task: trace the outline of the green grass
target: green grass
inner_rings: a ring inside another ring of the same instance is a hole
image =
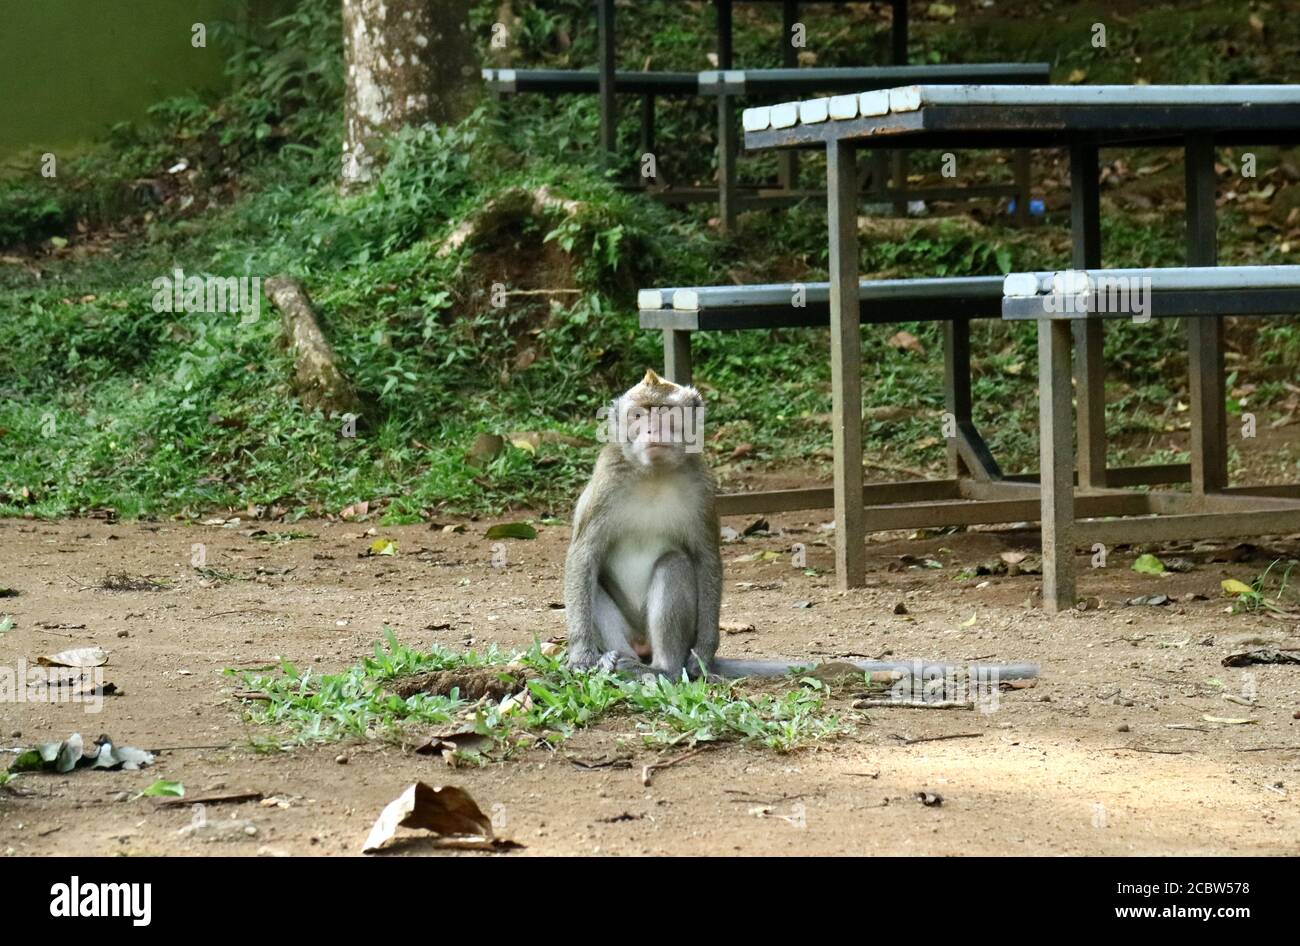
[[[1267,611],[1294,616],[1300,608],[1300,591],[1291,582],[1292,573],[1300,562],[1293,560],[1284,562],[1279,559],[1272,562],[1251,584],[1251,591],[1236,596],[1233,607],[1235,613]]]
[[[421,729],[467,718],[472,708],[453,691],[452,695],[417,694],[402,699],[384,686],[399,678],[424,671],[519,666],[528,669],[530,703],[505,710],[489,699],[475,707],[470,724],[476,733],[491,738],[493,756],[506,756],[541,739],[557,745],[579,730],[607,720],[630,720],[633,734],[647,745],[736,741],[786,752],[847,732],[846,724],[825,709],[824,692],[802,687],[782,694],[742,693],[738,683],[658,679],[630,680],[602,672],[577,673],[564,666],[562,656],[544,656],[538,648],[508,656],[498,651],[454,653],[438,647],[422,652],[399,643],[389,630],[384,643],[375,645],[374,654],[339,673],[321,674],[284,663],[275,674],[227,670],[243,687],[262,696],[243,701],[245,716],[254,723],[275,727],[293,744],[352,738],[398,739],[419,735]]]

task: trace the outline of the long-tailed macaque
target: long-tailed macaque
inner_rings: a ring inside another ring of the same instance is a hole
[[[714,480],[702,457],[703,399],[696,389],[666,381],[652,370],[611,405],[607,429],[611,434],[574,512],[571,542],[565,562],[565,597],[568,634],[568,663],[575,668],[601,668],[616,672],[655,673],[678,679],[684,670],[692,677],[710,674],[725,677],[776,676],[817,663],[735,660],[716,657],[723,576]],[[861,670],[912,670],[913,662],[852,662]],[[1004,678],[1037,675],[1032,664],[997,667]],[[952,667],[946,664],[928,664],[928,669]]]

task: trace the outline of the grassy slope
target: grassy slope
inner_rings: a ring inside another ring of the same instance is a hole
[[[614,190],[591,169],[596,118],[593,101],[521,97],[489,104],[461,127],[406,133],[376,189],[347,199],[336,193],[338,34],[331,2],[310,0],[270,48],[246,52],[241,90],[215,107],[184,99],[159,106],[157,128],[117,131],[114,147],[65,165],[53,186],[22,178],[0,188],[0,237],[32,236],[36,253],[10,252],[0,277],[0,512],[60,515],[109,505],[125,515],[156,515],[258,503],[304,512],[382,498],[392,519],[523,505],[563,511],[588,461],[587,451],[544,443],[536,454],[513,447],[481,469],[463,462],[477,432],[553,429],[590,434],[597,404],[658,358],[656,339],[635,327],[636,286],[824,277],[825,241],[821,207],[748,215],[734,240],[719,239],[703,208],[684,215]],[[913,57],[929,61],[1048,60],[1058,81],[1295,81],[1300,22],[1247,3],[1069,4],[1039,20],[1024,14],[1041,6],[1003,1],[988,9],[961,2],[956,22],[918,20]],[[776,332],[702,337],[698,375],[710,399],[716,453],[750,442],[759,465],[823,463],[831,437],[818,418],[830,408],[824,332]],[[350,375],[376,407],[360,438],[342,438],[335,423],[304,414],[292,399],[274,311],[247,327],[231,316],[154,314],[150,282],[175,268],[222,275],[296,273],[305,279]],[[972,274],[1061,265],[1068,261],[1066,176],[1055,155],[1042,154],[1035,165],[1048,219],[1028,231],[1015,230],[995,208],[922,220],[867,219],[863,266],[874,275]],[[926,348],[923,356],[889,346],[894,328],[864,330],[870,447],[894,466],[939,463],[940,353],[934,326],[904,325]],[[1109,265],[1172,264],[1181,260],[1181,167],[1158,153],[1107,154],[1105,249]],[[1106,342],[1117,367],[1109,412],[1117,456],[1160,441],[1186,372],[1175,325],[1117,326]],[[1286,220],[1300,199],[1286,155],[1260,149],[1258,182],[1234,180],[1236,155],[1224,153],[1222,252],[1226,262],[1294,262],[1300,236]],[[995,450],[1014,468],[1033,462],[1033,342],[1024,327],[978,325],[976,397]],[[662,68],[705,68],[708,45],[708,5],[664,3],[622,19],[626,61]],[[543,185],[584,203],[573,222],[539,221],[442,259],[437,248],[461,218],[507,187]],[[517,63],[566,65],[593,61],[586,2],[565,0],[540,9],[518,2]],[[1235,331],[1237,384],[1257,383],[1252,406],[1283,398],[1300,352],[1294,323]],[[852,64],[870,34],[874,61],[883,61],[888,20],[863,3],[839,19],[815,11],[807,19],[818,64]],[[709,179],[709,109],[684,101],[661,111],[662,166],[677,180]],[[738,15],[738,62],[773,65],[779,26],[763,5],[742,5]],[[577,289],[564,295],[516,297],[501,311],[484,302],[497,280],[515,289]],[[988,156],[961,155],[962,175],[1006,173]],[[1091,23],[1107,23],[1109,46],[1097,51],[1089,42]],[[153,202],[137,207],[140,180],[156,181]],[[163,170],[183,156],[194,171],[170,176]],[[916,170],[933,175],[937,159],[918,155]],[[771,170],[761,159],[743,162],[747,175]],[[624,123],[626,151],[635,154],[633,122]],[[820,164],[810,158],[803,173],[815,184]],[[494,3],[480,11],[484,36]]]

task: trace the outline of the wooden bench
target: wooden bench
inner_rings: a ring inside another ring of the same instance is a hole
[[[1201,426],[1208,412],[1194,413],[1190,447],[1192,468],[1223,467],[1224,477],[1192,492],[1151,491],[1131,495],[1132,510],[1114,519],[1093,519],[1079,507],[1092,494],[1119,495],[1115,489],[1076,491],[1074,463],[1075,414],[1071,376],[1074,323],[1100,319],[1132,319],[1139,321],[1176,317],[1219,320],[1226,316],[1272,316],[1300,314],[1300,266],[1189,267],[1158,269],[1075,270],[1013,274],[1004,281],[1003,317],[1009,320],[1035,320],[1038,324],[1040,411],[1040,494],[1045,606],[1054,611],[1075,606],[1074,548],[1122,543],[1252,536],[1300,531],[1300,485],[1227,486],[1227,443],[1206,435]],[[1213,385],[1210,396],[1222,399],[1221,389]],[[1221,356],[1213,371],[1222,377]]]

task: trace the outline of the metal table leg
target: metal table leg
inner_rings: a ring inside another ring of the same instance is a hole
[[[906,65],[908,61],[909,19],[908,0],[893,0],[892,7],[891,34],[891,60],[894,65]],[[902,151],[894,151],[891,157],[893,185],[896,190],[906,192],[908,185],[907,179],[909,162],[907,153]],[[908,200],[904,198],[894,201],[894,212],[900,216],[906,216],[908,212]]]
[[[736,121],[732,96],[723,93],[718,96],[718,174],[719,208],[722,230],[726,232],[734,229],[737,214],[736,171],[735,167],[738,144]],[[717,56],[719,70],[729,70],[733,66],[732,0],[715,0],[717,15],[718,41]]]
[[[1105,373],[1103,359],[1104,338],[1101,320],[1075,320],[1073,329],[1075,350],[1074,373],[1077,384],[1078,410],[1078,481],[1081,489],[1097,489],[1107,487],[1106,465],[1107,443],[1105,423]],[[1079,269],[1101,267],[1101,250],[1098,149],[1091,144],[1077,143],[1070,148],[1071,186],[1072,265]]]
[[[602,157],[603,165],[607,168],[612,164],[617,145],[617,102],[615,92],[616,53],[615,48],[615,0],[598,0],[598,22],[599,92]]]
[[[1070,373],[1067,369],[1071,356],[1071,323],[1062,320],[1040,319],[1038,325],[1040,420],[1040,483],[1043,595],[1043,609],[1050,614],[1074,607],[1075,600],[1075,581],[1073,568],[1074,532],[1073,408]]]
[[[988,482],[1002,479],[1003,474],[973,422],[971,388],[970,323],[969,319],[954,319],[944,323],[945,389],[946,409],[952,418],[953,430],[944,432],[947,438],[949,471],[953,477],[970,476],[979,481]]]
[[[664,375],[666,379],[677,384],[688,385],[692,383],[693,363],[691,345],[691,332],[672,329],[663,329],[664,360]]]
[[[908,0],[892,0],[891,45],[893,65],[906,65],[908,60],[909,20]]]
[[[1228,486],[1227,459],[1227,426],[1225,400],[1223,345],[1223,320],[1216,317],[1194,317],[1185,320],[1189,355],[1189,378],[1191,417],[1191,478],[1193,495],[1200,497]],[[1186,179],[1187,263],[1192,266],[1217,265],[1217,242],[1215,196],[1214,145],[1211,136],[1198,135],[1187,138],[1185,151]]]
[[[791,42],[793,27],[798,21],[798,0],[783,0],[783,31],[782,64],[784,68],[794,68],[798,66],[798,52]],[[798,186],[798,152],[793,149],[779,151],[777,158],[778,164],[778,186],[784,190],[795,190]]]
[[[863,586],[865,582],[865,523],[864,519],[861,380],[861,344],[859,298],[859,251],[857,217],[856,153],[848,143],[838,140],[827,144],[827,172],[830,286],[831,352],[833,404],[835,521],[836,527],[836,582],[840,590]]]

